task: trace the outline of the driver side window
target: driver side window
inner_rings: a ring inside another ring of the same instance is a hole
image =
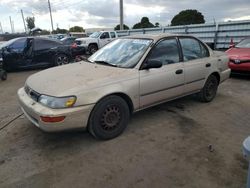
[[[21,38],[17,40],[9,46],[10,49],[14,51],[21,51],[19,52],[23,51],[26,45],[26,38]]]
[[[109,33],[110,32],[104,32],[101,36],[101,37],[99,38],[104,39],[110,38]]]
[[[156,60],[161,62],[163,66],[164,65],[171,64],[180,62],[179,50],[178,47],[177,42],[175,38],[170,38],[172,39],[167,39],[159,42],[152,50],[148,58],[148,60]]]

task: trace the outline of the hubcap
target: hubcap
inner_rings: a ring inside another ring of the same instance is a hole
[[[216,91],[217,85],[215,80],[211,80],[208,84],[206,88],[206,96],[209,98],[213,97],[215,95]]]
[[[110,106],[108,106],[103,113],[101,119],[101,126],[104,130],[108,131],[112,131],[113,130],[119,125],[121,118],[120,111],[118,107],[114,105]]]
[[[97,50],[95,47],[91,47],[90,51],[92,54],[96,52]]]
[[[68,58],[65,56],[58,56],[57,59],[57,65],[61,65],[68,64]]]

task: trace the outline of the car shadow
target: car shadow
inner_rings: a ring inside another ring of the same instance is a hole
[[[232,72],[230,76],[230,78],[242,80],[250,80],[250,73],[238,73]]]

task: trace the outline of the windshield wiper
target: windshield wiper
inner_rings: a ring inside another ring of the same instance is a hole
[[[93,61],[96,63],[110,66],[115,67],[117,67],[117,65],[109,63],[105,61]]]

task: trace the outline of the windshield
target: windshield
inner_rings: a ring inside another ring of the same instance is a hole
[[[94,32],[94,33],[89,36],[89,37],[94,38],[98,38],[101,34],[101,32]]]
[[[104,47],[91,56],[88,60],[92,62],[104,62],[111,65],[119,67],[128,68],[133,68],[139,61],[148,48],[152,41],[153,40],[147,39],[117,39]]]
[[[0,43],[0,48],[4,48],[7,47],[13,43],[20,38],[14,38],[16,39],[12,39],[8,41],[1,44]]]
[[[246,39],[245,39],[241,41],[241,42],[236,45],[236,48],[250,48],[250,38]]]

